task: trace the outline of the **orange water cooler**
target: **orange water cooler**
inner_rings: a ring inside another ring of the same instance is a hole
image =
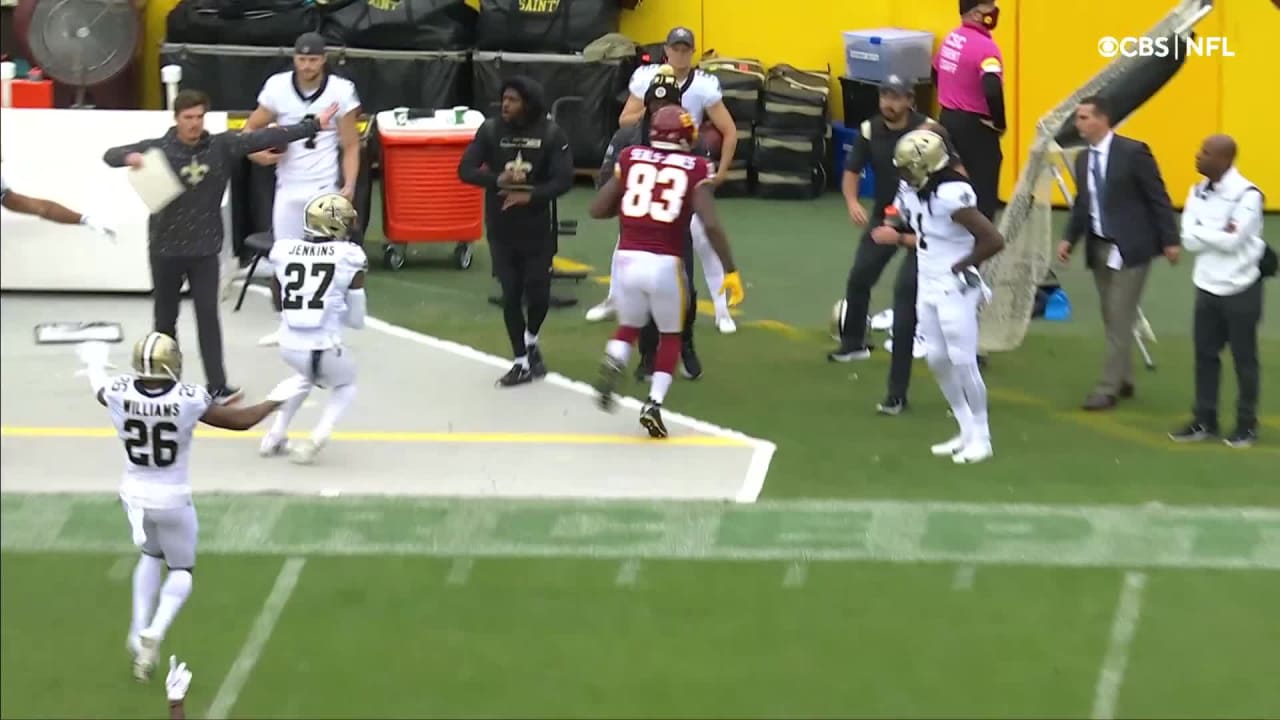
[[[406,245],[410,243],[454,243],[453,258],[456,268],[467,269],[471,265],[474,243],[484,235],[484,189],[463,183],[457,175],[461,156],[485,118],[477,111],[467,111],[461,123],[456,122],[454,110],[438,111],[434,117],[416,118],[396,117],[396,110],[377,113],[376,120],[382,151],[383,203],[383,228],[387,243],[384,249],[384,263],[390,269],[398,269],[405,264]]]

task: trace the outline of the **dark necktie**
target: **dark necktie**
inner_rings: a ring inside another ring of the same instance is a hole
[[[1107,226],[1105,221],[1104,204],[1104,193],[1105,187],[1101,165],[1101,154],[1099,150],[1095,149],[1091,149],[1092,158],[1091,169],[1094,182],[1096,200],[1099,226],[1103,237],[1110,237],[1107,232]]]

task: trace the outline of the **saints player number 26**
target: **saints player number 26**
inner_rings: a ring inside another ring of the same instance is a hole
[[[124,423],[124,430],[129,436],[125,441],[126,451],[130,461],[135,465],[157,467],[161,468],[170,466],[176,461],[178,452],[178,443],[176,439],[178,428],[173,422],[160,422],[150,425],[138,419],[130,419]]]
[[[336,267],[333,263],[316,263],[311,266],[308,274],[308,267],[302,263],[289,263],[285,268],[287,282],[282,289],[282,307],[286,310],[299,310],[305,308],[318,310],[324,308],[323,298],[332,282]],[[304,291],[309,291],[310,299],[304,301]],[[312,279],[319,282],[307,282]]]
[[[628,217],[636,218],[649,217],[658,222],[674,223],[680,216],[688,186],[688,174],[682,169],[669,166],[659,167],[648,164],[638,163],[630,166],[625,182],[626,191],[621,201],[621,213]]]

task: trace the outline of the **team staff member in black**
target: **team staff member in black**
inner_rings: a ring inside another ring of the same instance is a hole
[[[528,77],[516,76],[503,82],[500,117],[486,120],[464,153],[457,171],[463,182],[486,188],[486,234],[495,270],[501,286],[504,318],[515,361],[512,368],[496,382],[499,387],[517,386],[544,376],[547,371],[537,337],[550,305],[552,261],[556,251],[555,229],[551,226],[551,203],[571,188],[574,166],[566,134],[548,118],[541,85]]]
[[[958,0],[962,24],[944,39],[933,63],[940,109],[939,122],[950,133],[953,146],[964,159],[968,176],[976,194],[977,207],[988,219],[993,221],[999,205],[999,180],[1003,157],[1000,140],[1007,127],[1003,85],[1003,61],[1001,52],[991,35],[998,25],[999,11],[996,0]]]
[[[227,384],[218,311],[220,262],[218,257],[224,243],[221,203],[231,172],[245,155],[314,136],[329,125],[339,106],[333,105],[314,118],[294,125],[247,132],[208,133],[204,128],[204,119],[211,102],[206,94],[192,89],[179,92],[174,102],[175,125],[164,136],[106,150],[103,161],[111,167],[141,167],[144,152],[159,147],[185,187],[184,192],[149,219],[150,260],[154,289],[154,330],[175,338],[183,280],[188,280],[195,309],[201,355],[210,394],[221,405],[239,398],[241,390]]]
[[[631,145],[648,145],[649,119],[654,111],[666,105],[681,105],[681,86],[673,74],[658,73],[654,77],[644,97],[645,112],[639,123],[619,128],[606,150],[596,181],[597,190],[604,185],[613,174],[617,153]],[[701,375],[701,367],[693,343],[693,333],[696,311],[696,295],[693,278],[693,254],[692,239],[690,234],[682,263],[686,278],[686,297],[687,303],[682,334],[682,361],[687,377],[695,378]],[[638,381],[647,381],[652,374],[659,336],[656,325],[651,318],[649,324],[642,330],[638,345],[641,358],[635,376]]]
[[[886,210],[893,204],[899,185],[899,174],[893,163],[894,150],[899,139],[908,132],[925,126],[946,138],[947,132],[926,115],[914,109],[914,90],[898,76],[890,75],[880,86],[880,114],[862,123],[859,135],[847,156],[842,181],[842,189],[850,218],[855,224],[866,228],[860,240],[846,288],[846,311],[840,347],[828,354],[829,361],[846,362],[868,358],[872,351],[866,338],[868,306],[871,290],[896,252],[898,246],[877,244],[870,238],[870,230],[883,224]],[[881,414],[896,415],[905,410],[912,363],[912,348],[916,322],[916,261],[914,249],[908,249],[897,275],[894,292],[894,341],[886,399],[876,407]],[[869,218],[858,199],[859,176],[869,165],[875,180],[873,209]],[[959,159],[953,149],[953,162],[959,168]]]

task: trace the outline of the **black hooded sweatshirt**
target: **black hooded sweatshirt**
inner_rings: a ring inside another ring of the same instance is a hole
[[[486,189],[486,222],[487,236],[490,242],[516,242],[523,243],[554,240],[549,203],[570,190],[573,182],[574,165],[567,136],[548,116],[540,85],[532,79],[518,76],[504,81],[502,91],[513,88],[522,98],[525,106],[521,118],[511,123],[504,122],[500,116],[486,120],[463,155],[457,173],[463,182]],[[529,204],[501,210],[505,198],[497,180],[505,168],[522,169],[528,177],[524,183],[509,186],[510,190],[531,192]]]

